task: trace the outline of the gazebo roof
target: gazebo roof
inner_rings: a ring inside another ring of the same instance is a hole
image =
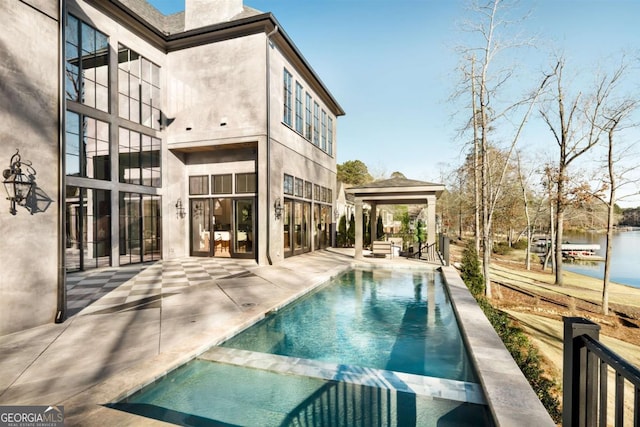
[[[358,186],[351,187],[346,189],[346,193],[354,195],[356,199],[361,199],[364,201],[374,201],[379,204],[417,204],[424,203],[428,197],[439,197],[445,189],[443,184],[421,181],[398,177],[395,177],[390,179],[380,180]]]

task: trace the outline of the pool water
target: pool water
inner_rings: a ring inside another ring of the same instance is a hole
[[[328,285],[275,313],[220,346],[212,348],[199,357],[124,400],[108,406],[125,411],[182,425],[209,426],[491,426],[491,417],[467,355],[441,276],[438,272],[355,269],[337,278]]]
[[[227,347],[323,361],[473,382],[477,381],[459,331],[457,322],[440,274],[429,271],[363,270],[355,269],[337,278],[334,283],[269,317],[223,344]]]

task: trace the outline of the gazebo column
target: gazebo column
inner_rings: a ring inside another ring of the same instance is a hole
[[[376,232],[377,228],[377,205],[375,202],[371,202],[370,224],[370,232],[371,240],[372,242],[376,240],[377,240]]]
[[[354,259],[363,259],[363,200],[357,197],[355,200],[355,254]]]
[[[428,219],[427,228],[427,244],[431,245],[436,242],[436,196],[427,196],[427,221]]]

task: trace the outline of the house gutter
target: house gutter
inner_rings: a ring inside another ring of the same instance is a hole
[[[274,29],[266,35],[266,69],[265,73],[266,85],[266,137],[267,171],[267,207],[266,209],[267,219],[266,223],[267,227],[266,234],[267,239],[266,244],[266,254],[269,265],[273,265],[270,250],[270,228],[271,198],[271,152],[270,148],[271,142],[270,105],[270,53],[271,37],[278,32],[278,26],[275,25]]]
[[[63,323],[66,319],[66,279],[65,256],[66,232],[65,206],[66,192],[65,161],[65,133],[61,124],[65,123],[65,98],[66,100],[64,74],[62,70],[65,65],[63,58],[66,14],[65,0],[59,0],[58,5],[59,20],[58,55],[58,83],[59,87],[58,118],[59,127],[58,132],[59,149],[58,174],[58,209],[57,214],[58,218],[57,223],[58,240],[57,261],[57,306],[55,319],[55,323]]]

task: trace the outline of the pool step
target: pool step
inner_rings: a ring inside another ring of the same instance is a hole
[[[299,375],[327,380],[356,384],[409,393],[427,397],[484,405],[486,402],[480,385],[475,383],[376,369],[357,366],[336,364],[300,358],[276,355],[222,347],[213,347],[201,355],[198,359],[271,371],[283,374]]]

